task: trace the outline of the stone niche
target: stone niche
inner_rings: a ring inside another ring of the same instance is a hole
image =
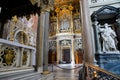
[[[120,57],[120,44],[119,46],[120,40],[120,20],[119,22],[120,18],[120,9],[118,8],[117,8],[110,6],[106,6],[108,5],[104,6],[98,10],[94,12],[91,16],[92,21],[93,25],[94,36],[95,46],[95,56],[96,62],[100,67],[112,72],[116,74],[119,74],[120,76],[120,63],[119,65]],[[112,37],[111,35],[112,33]],[[114,34],[114,38],[113,36]]]

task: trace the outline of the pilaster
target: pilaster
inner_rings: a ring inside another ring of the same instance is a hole
[[[94,32],[95,44],[95,53],[100,53],[100,48],[101,50],[100,46],[98,34],[99,32],[99,27],[98,23],[100,22],[97,21],[97,17],[95,16],[93,24]]]
[[[59,63],[60,59],[60,47],[59,40],[57,40],[57,65]]]
[[[71,41],[72,47],[71,56],[71,60],[72,60],[71,64],[75,64],[74,53],[74,37]]]

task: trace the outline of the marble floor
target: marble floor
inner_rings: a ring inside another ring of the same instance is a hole
[[[79,77],[79,71],[82,67],[82,64],[78,64],[74,65],[70,64],[61,64],[53,66],[51,65],[49,66],[49,70],[51,70],[53,72],[54,76],[54,80],[80,80],[78,79]]]

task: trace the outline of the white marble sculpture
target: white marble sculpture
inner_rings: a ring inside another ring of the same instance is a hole
[[[80,21],[81,20],[77,19],[75,20],[74,21],[75,29],[79,29],[80,27]]]
[[[101,36],[103,40],[103,44],[102,42],[103,48],[102,46],[103,52],[110,51],[116,51],[116,47],[115,43],[116,33],[110,28],[112,27],[108,27],[110,26],[106,23],[104,24],[104,28],[99,28],[100,33],[101,31]]]

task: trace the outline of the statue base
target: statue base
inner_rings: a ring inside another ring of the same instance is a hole
[[[120,75],[120,52],[118,51],[115,51],[111,52],[102,52],[98,54],[95,54],[95,58],[97,62],[97,63],[99,66],[100,67],[109,71],[116,74]]]
[[[98,54],[120,54],[120,51],[104,51],[102,52],[98,52]]]

